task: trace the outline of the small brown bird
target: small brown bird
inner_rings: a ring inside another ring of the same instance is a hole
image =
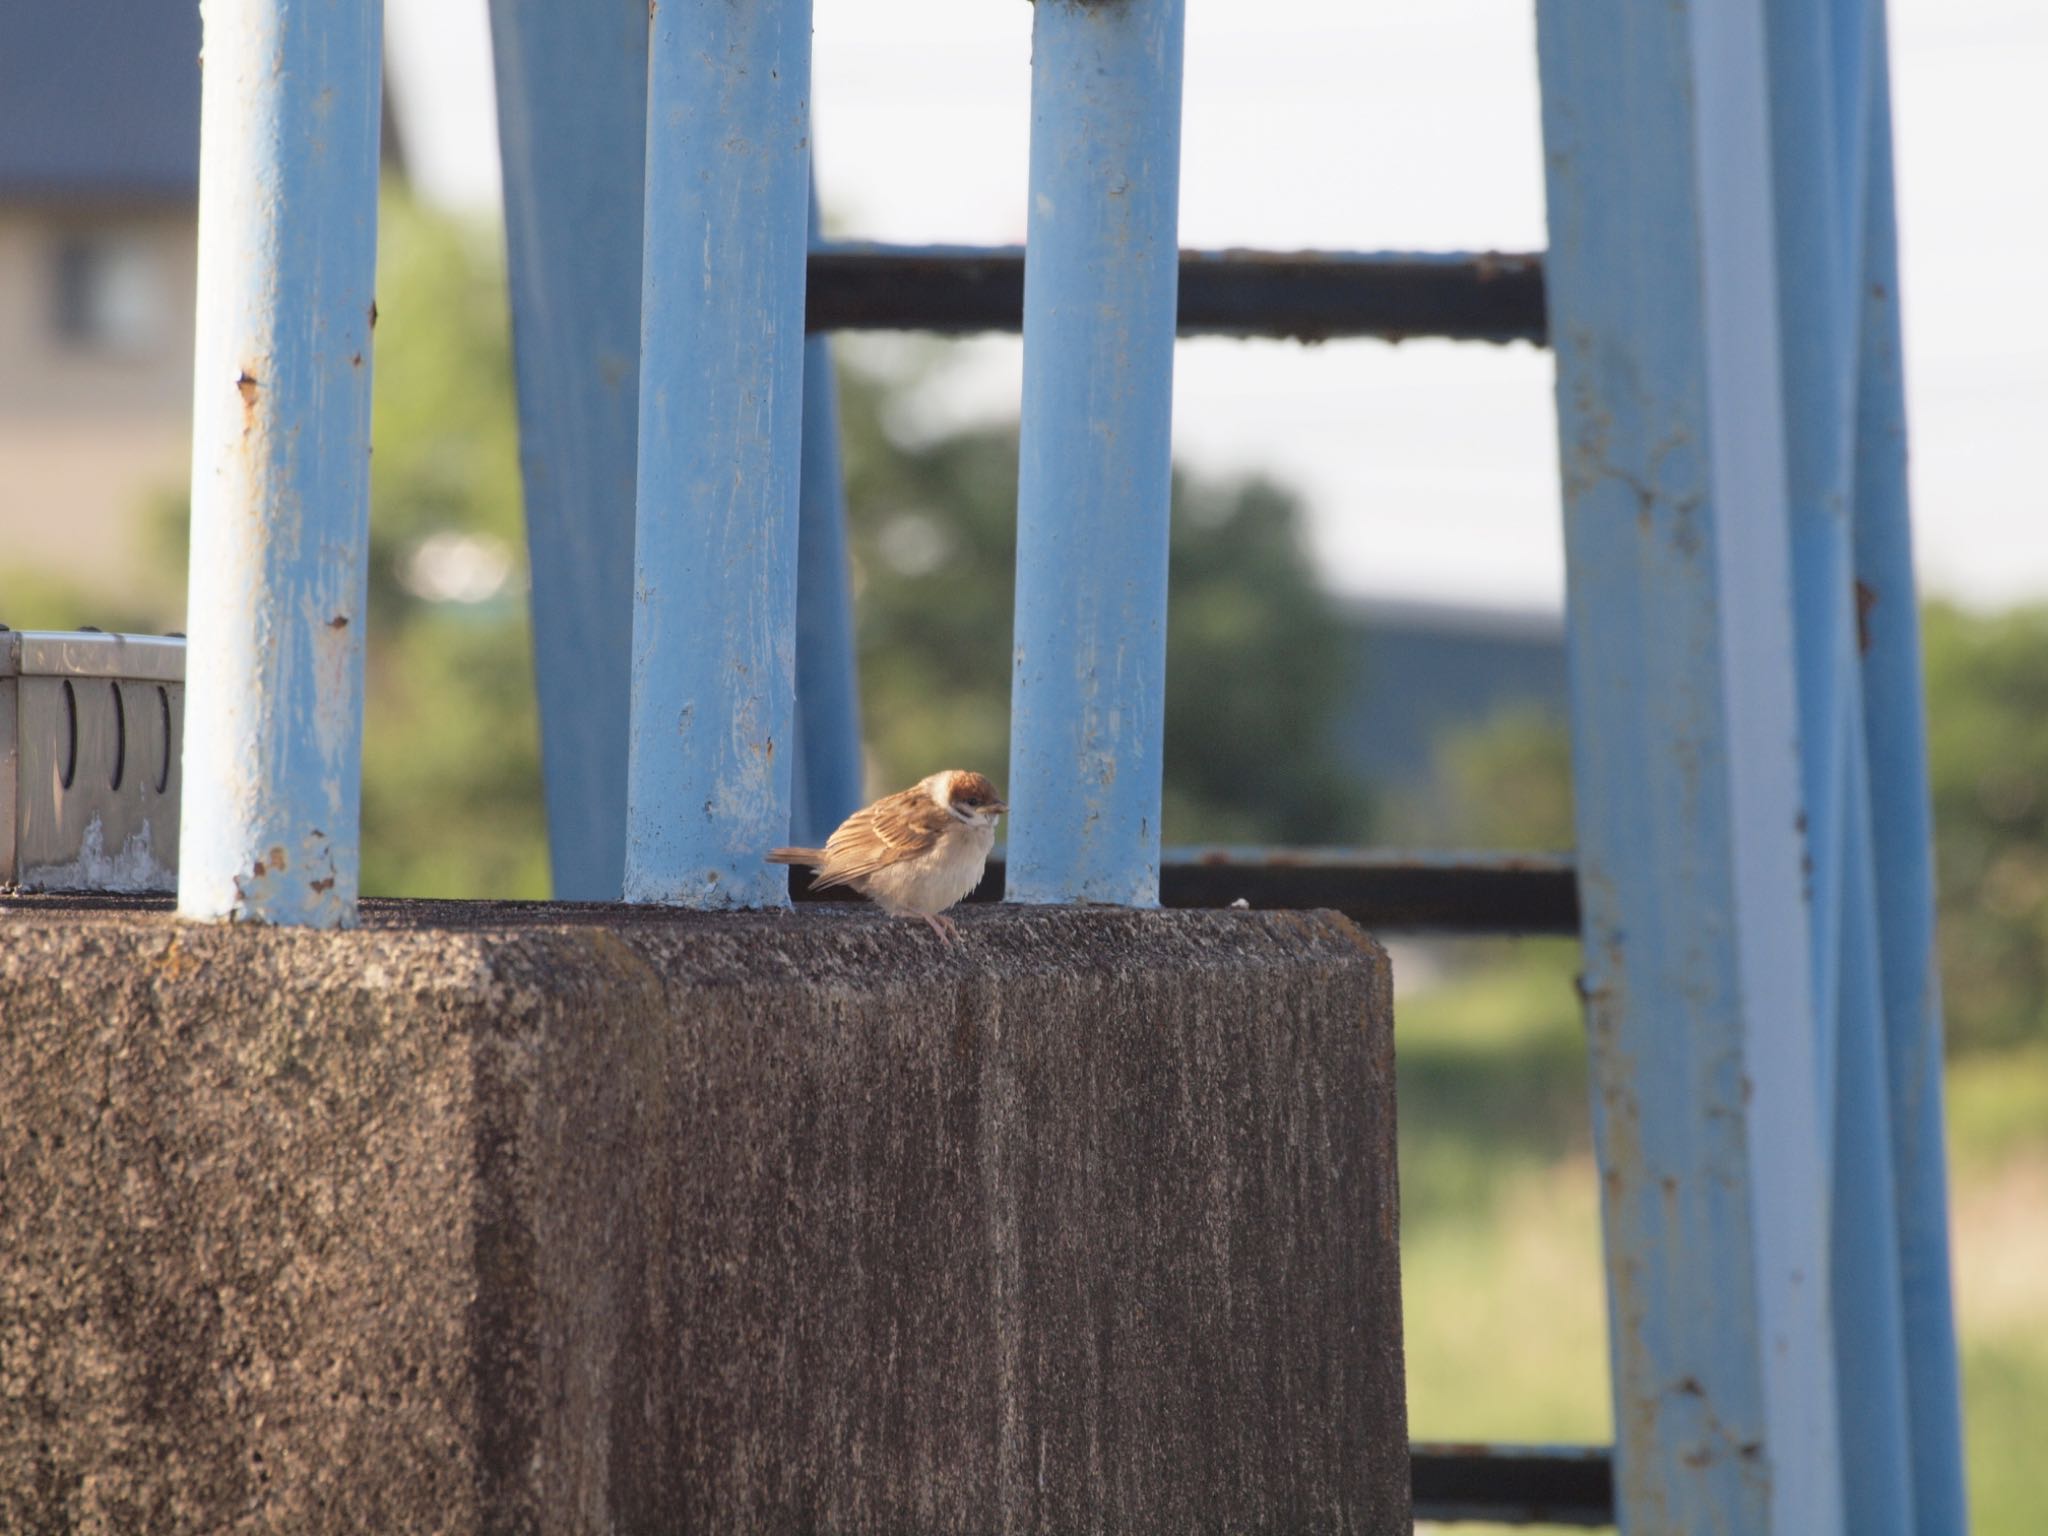
[[[820,849],[777,847],[766,856],[770,862],[809,866],[814,872],[813,890],[845,886],[869,898],[893,916],[919,916],[946,942],[956,931],[953,921],[940,915],[974,889],[980,882],[999,819],[1007,808],[986,776],[971,771],[947,770],[933,774],[908,789],[885,797],[848,817]]]

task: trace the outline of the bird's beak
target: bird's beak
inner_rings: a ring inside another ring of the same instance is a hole
[[[1006,813],[1008,809],[1007,804],[1002,802],[996,802],[984,808],[987,814],[998,815]]]

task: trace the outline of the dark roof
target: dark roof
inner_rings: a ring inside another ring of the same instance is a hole
[[[188,198],[197,194],[200,78],[200,22],[197,0],[0,0],[0,199]]]

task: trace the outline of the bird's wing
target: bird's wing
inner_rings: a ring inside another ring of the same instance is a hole
[[[886,797],[849,817],[828,840],[812,889],[849,884],[888,866],[933,849],[952,818],[921,789],[913,788]]]

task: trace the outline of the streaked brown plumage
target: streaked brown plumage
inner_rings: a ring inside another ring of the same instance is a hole
[[[956,932],[954,923],[940,915],[974,889],[980,881],[998,821],[1007,808],[986,776],[967,770],[947,770],[931,775],[909,789],[884,797],[847,818],[820,849],[776,848],[767,855],[770,862],[810,866],[816,875],[813,889],[846,887],[874,901],[892,915],[921,917],[944,941]]]

